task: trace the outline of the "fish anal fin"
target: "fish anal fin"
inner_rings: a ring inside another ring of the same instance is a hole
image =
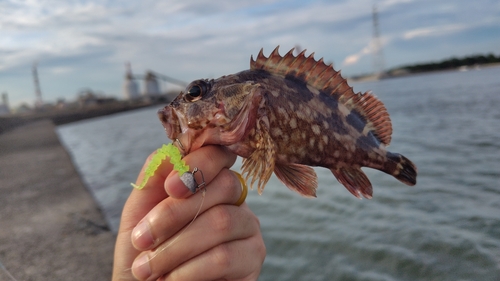
[[[305,197],[316,197],[316,190],[318,185],[317,181],[317,177],[315,171],[311,167],[299,164],[279,164],[275,164],[274,172],[279,179],[290,189],[297,192],[301,195]]]
[[[363,93],[354,93],[352,87],[348,85],[347,80],[342,77],[340,72],[333,69],[332,65],[326,65],[322,59],[316,61],[313,56],[314,53],[306,57],[305,50],[296,56],[293,55],[293,49],[283,56],[278,53],[279,46],[273,50],[269,57],[265,57],[262,48],[254,61],[251,56],[250,67],[251,70],[265,70],[272,74],[283,76],[292,76],[306,83],[310,86],[318,90],[330,95],[346,106],[349,110],[353,111],[362,116],[366,125],[365,133],[372,132],[377,139],[385,145],[389,145],[391,140],[392,128],[391,121],[384,104],[380,101],[371,92]]]
[[[372,198],[373,191],[372,186],[369,180],[362,170],[358,167],[340,167],[342,168],[330,169],[339,182],[343,184],[349,192],[351,192],[355,197],[360,198],[362,196],[368,199]]]

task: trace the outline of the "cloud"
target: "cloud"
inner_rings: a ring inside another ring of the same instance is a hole
[[[388,36],[384,36],[379,38],[379,46],[376,45],[374,39],[373,41],[373,37],[369,42],[369,43],[358,52],[354,54],[349,55],[343,60],[342,65],[343,66],[351,66],[356,64],[364,57],[368,55],[370,55],[378,51],[379,48],[382,48],[387,45],[392,41],[392,38]]]
[[[367,55],[372,53],[372,44],[369,44],[369,45],[365,47],[360,51],[354,54],[347,56],[342,63],[343,66],[347,66],[356,64],[363,56]]]
[[[403,34],[403,39],[409,40],[421,37],[433,37],[447,35],[459,32],[465,30],[466,26],[462,24],[450,24],[452,25],[435,26],[415,29],[408,31]]]
[[[57,75],[62,74],[66,74],[70,73],[74,71],[74,68],[65,66],[62,66],[58,67],[53,67],[49,68],[49,71],[52,73]]]
[[[372,0],[333,1],[230,0],[212,1],[205,0],[177,1],[146,0],[142,1],[125,0],[121,2],[89,0],[67,1],[52,0],[0,1],[0,84],[3,90],[14,92],[19,96],[32,94],[32,87],[29,75],[33,61],[38,61],[41,82],[50,94],[57,96],[74,93],[78,88],[86,86],[118,95],[123,81],[123,62],[130,61],[135,72],[143,72],[148,68],[185,81],[205,77],[215,77],[247,69],[250,55],[255,55],[262,47],[267,55],[279,44],[282,54],[298,44],[328,61],[342,61],[344,74],[367,73],[365,59],[372,51]],[[400,42],[420,38],[423,45],[442,40],[441,36],[461,32],[472,25],[479,30],[486,24],[491,28],[500,25],[498,14],[500,7],[497,0],[479,0],[473,4],[464,0],[420,1],[408,0],[379,0],[378,4],[380,25],[384,48],[392,51],[385,53],[387,59],[404,57],[405,50],[398,50]],[[425,58],[429,49],[423,48],[417,52],[412,53],[412,59]],[[14,73],[19,76],[15,79],[6,79]],[[466,12],[474,7],[474,17]],[[474,42],[480,52],[480,42]],[[455,50],[459,52],[460,44]]]
[[[383,7],[381,8],[386,8],[392,6],[403,4],[405,4],[413,2],[413,0],[385,0],[380,2],[378,6]]]

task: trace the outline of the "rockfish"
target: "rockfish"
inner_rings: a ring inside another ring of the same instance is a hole
[[[333,174],[354,196],[372,198],[372,184],[360,168],[367,167],[379,170],[391,175],[407,185],[415,185],[417,170],[415,165],[403,155],[386,151],[391,139],[392,127],[389,115],[383,103],[370,92],[356,94],[343,77],[322,59],[316,61],[312,54],[306,57],[303,52],[294,57],[292,48],[284,57],[279,54],[278,47],[266,58],[261,50],[255,60],[251,57],[249,70],[213,79],[203,79],[194,81],[169,104],[158,112],[159,116],[169,138],[173,140],[184,155],[205,145],[212,144],[225,146],[234,153],[244,158],[242,169],[247,181],[251,178],[251,186],[258,179],[258,191],[260,195],[273,172],[288,188],[306,197],[315,197],[317,186],[317,177],[311,166],[320,166],[330,169]]]

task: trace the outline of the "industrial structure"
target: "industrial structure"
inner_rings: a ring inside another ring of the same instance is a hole
[[[42,95],[39,82],[37,68],[37,62],[34,62],[32,68],[32,72],[34,83],[35,95],[36,99],[35,102],[35,106],[36,108],[40,108],[43,107],[43,102]]]
[[[374,73],[377,78],[383,77],[385,73],[385,66],[384,57],[382,49],[382,45],[380,37],[379,24],[377,7],[374,5],[372,10],[373,28],[372,49]]]
[[[0,111],[0,116],[2,115],[6,115],[10,114],[10,109],[8,99],[8,95],[5,91],[1,96]]]
[[[186,87],[187,83],[183,81],[158,73],[150,70],[146,71],[145,75],[134,75],[132,71],[130,62],[125,64],[126,69],[125,78],[123,89],[123,95],[126,100],[147,99],[156,99],[167,92],[167,87],[166,83],[173,84],[182,87]],[[137,80],[143,80],[143,88],[142,93],[139,92],[139,88]],[[163,91],[159,81],[163,81],[165,85]]]
[[[130,63],[126,63],[125,65],[126,69],[125,79],[123,88],[124,98],[128,100],[131,100],[136,99],[140,97],[139,93],[138,86],[135,80],[136,78],[134,77],[132,72]]]

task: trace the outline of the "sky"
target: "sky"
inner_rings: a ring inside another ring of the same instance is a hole
[[[471,55],[493,53],[500,56],[500,0],[334,0],[290,1],[268,0],[181,0],[177,1],[153,0],[134,1],[80,0],[28,0],[22,1],[0,0],[0,93],[8,93],[11,107],[24,103],[32,106],[35,100],[32,66],[37,63],[41,91],[45,102],[54,102],[58,99],[73,100],[82,89],[91,89],[109,96],[122,98],[126,62],[130,62],[134,74],[143,75],[148,69],[188,82],[201,78],[214,78],[248,69],[251,54],[256,56],[262,47],[266,56],[279,44],[281,55],[296,46],[307,50],[306,55],[314,51],[316,60],[323,57],[326,62],[333,62],[336,70],[341,69],[344,77],[374,72],[372,52],[376,49],[373,40],[372,11],[375,4],[378,10],[380,43],[386,69],[403,65]]]

